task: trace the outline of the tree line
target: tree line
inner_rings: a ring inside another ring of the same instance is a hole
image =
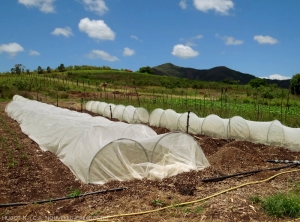
[[[54,71],[57,72],[62,72],[76,70],[114,70],[107,66],[97,66],[81,65],[82,66],[77,65],[64,67],[66,66],[62,63],[54,69],[51,69],[48,65],[46,69],[44,69],[40,66],[38,66],[37,70],[33,70],[39,74],[50,73]],[[260,78],[256,78],[249,81],[248,83],[251,87],[256,89],[261,88],[268,88],[273,89],[277,87],[273,84],[269,86],[266,80]],[[296,95],[300,95],[300,73],[294,75],[290,81],[290,93]],[[24,65],[20,64],[15,64],[15,66],[10,70],[12,75],[13,74],[30,73],[30,70],[25,67]],[[185,79],[178,79],[177,85],[173,80],[171,85],[169,81],[163,81],[166,82],[162,85],[168,88],[175,88],[183,84],[179,84],[185,81]],[[149,66],[143,66],[145,67],[140,67],[137,73],[141,73],[154,74],[153,69]],[[264,90],[264,97],[267,98],[272,99],[272,94],[270,90]],[[224,79],[223,83],[228,84],[239,84],[235,81],[228,82]],[[197,88],[197,84],[195,83],[193,88]],[[120,69],[126,71],[129,69]]]

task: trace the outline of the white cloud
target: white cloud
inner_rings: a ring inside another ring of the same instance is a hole
[[[101,50],[92,50],[87,56],[88,58],[95,59],[99,58],[107,61],[113,62],[119,60],[117,57],[113,56],[106,52]]]
[[[103,40],[114,40],[115,36],[115,33],[107,26],[103,20],[91,20],[88,18],[84,18],[82,19],[81,19],[78,25],[80,31],[87,33],[90,38],[98,39]]]
[[[131,56],[135,54],[135,50],[131,49],[127,47],[125,47],[123,52],[123,56]]]
[[[243,44],[243,40],[239,40],[232,38],[234,37],[229,37],[225,36],[224,38],[226,46],[227,45],[238,45]]]
[[[16,55],[18,53],[24,51],[24,48],[20,45],[17,43],[9,43],[7,44],[1,44],[0,47],[0,55],[3,52],[7,53],[12,57]]]
[[[68,36],[73,35],[72,31],[70,27],[67,27],[63,28],[55,28],[54,31],[53,31],[50,33],[57,36],[62,35],[66,37],[70,37]]]
[[[186,0],[180,0],[179,6],[183,9],[186,9],[187,7],[187,5]]]
[[[184,45],[191,46],[196,46],[196,43],[195,45],[194,40],[201,39],[203,38],[203,35],[196,35],[198,36],[194,36],[190,38],[186,39],[182,38],[179,40],[184,41],[187,43]]]
[[[291,77],[283,76],[279,74],[271,74],[273,75],[269,75],[269,77],[261,77],[261,78],[279,80],[284,80],[291,79]]]
[[[32,56],[36,56],[40,55],[40,53],[34,50],[29,50],[29,51],[28,55]]]
[[[182,58],[186,59],[198,56],[199,54],[198,52],[194,50],[190,47],[185,45],[179,44],[178,44],[173,47],[172,55]]]
[[[226,45],[239,45],[243,44],[244,41],[242,40],[238,40],[233,37],[229,36],[221,36],[218,34],[215,35],[215,36],[221,39],[225,42]]]
[[[131,35],[130,38],[136,39],[138,41],[142,42],[142,40],[140,40],[137,36],[133,35]]]
[[[214,10],[219,13],[224,15],[228,15],[229,14],[228,12],[229,10],[234,8],[234,3],[231,1],[233,0],[194,0],[194,4],[195,8],[201,11],[206,12],[210,10]]]
[[[56,0],[18,0],[18,3],[21,4],[25,5],[27,7],[36,7],[41,11],[45,13],[54,13],[55,11],[55,7],[54,9],[53,2]]]
[[[278,43],[278,40],[274,38],[269,36],[255,35],[254,38],[254,40],[258,42],[260,44],[274,44]]]
[[[103,15],[107,10],[108,12],[108,9],[104,1],[105,0],[84,0],[82,1],[84,5],[86,10],[94,12],[99,15]]]

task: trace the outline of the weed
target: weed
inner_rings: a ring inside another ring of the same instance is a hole
[[[187,207],[183,209],[184,214],[185,213],[189,213],[192,212],[191,208],[189,207]]]
[[[165,204],[162,200],[158,199],[156,199],[151,202],[153,206],[161,206],[159,207],[165,206]]]
[[[10,162],[8,164],[8,168],[12,168],[18,164],[18,163],[13,157]]]
[[[5,211],[1,213],[0,212],[0,216],[3,216],[10,213],[10,212],[11,211],[7,210]]]
[[[296,182],[291,192],[295,193],[296,194],[300,195],[300,182]]]
[[[27,153],[22,153],[21,158],[25,160],[29,159],[28,158],[28,157]]]
[[[290,217],[294,218],[298,216],[300,216],[300,195],[292,192],[290,192],[286,194],[282,193],[278,193],[270,196],[265,199],[262,203],[263,208],[268,214],[277,218],[286,217]]]
[[[92,216],[97,216],[100,212],[101,211],[97,211],[91,214],[89,215]]]
[[[253,195],[255,196],[251,196],[249,199],[252,204],[260,203],[262,200],[258,195]]]
[[[74,197],[72,198],[78,197],[81,193],[82,192],[78,189],[72,188],[73,187],[70,188],[71,192],[66,196],[69,197]]]
[[[197,206],[194,210],[194,212],[198,214],[202,212],[203,210],[204,209],[200,206]]]

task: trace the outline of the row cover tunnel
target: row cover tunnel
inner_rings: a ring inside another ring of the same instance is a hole
[[[102,115],[109,118],[115,118],[130,123],[144,123],[153,126],[166,128],[173,132],[175,131],[186,132],[198,135],[206,135],[218,138],[244,140],[268,145],[281,146],[296,151],[300,151],[300,128],[292,128],[282,125],[280,121],[276,120],[267,122],[250,121],[239,116],[235,116],[231,118],[224,119],[214,114],[209,115],[205,117],[199,117],[193,112],[178,113],[171,109],[164,110],[160,108],[156,108],[150,113],[145,109],[141,107],[136,108],[132,106],[117,105],[109,103],[97,101],[88,101],[86,104],[86,110]]]
[[[42,150],[51,152],[57,156],[74,174],[78,178],[85,183],[102,184],[112,180],[124,181],[136,178],[139,179],[145,178],[152,179],[161,179],[192,170],[200,170],[210,165],[209,164],[200,146],[194,138],[187,134],[178,132],[168,133],[159,135],[151,128],[146,125],[137,123],[133,124],[122,122],[114,122],[100,116],[94,117],[86,113],[81,113],[32,100],[27,99],[19,95],[15,95],[12,101],[7,105],[5,110],[8,115],[19,123],[22,131],[38,144]]]

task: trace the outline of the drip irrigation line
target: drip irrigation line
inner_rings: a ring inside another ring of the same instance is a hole
[[[51,202],[63,200],[70,199],[87,196],[90,195],[98,194],[100,193],[104,193],[116,191],[120,191],[129,188],[127,187],[119,187],[121,188],[116,188],[92,192],[76,195],[78,196],[69,196],[58,198],[44,200],[36,201],[24,202],[10,203],[4,204],[0,204],[0,208],[3,207],[19,206],[33,204],[39,204],[49,202]]]
[[[252,181],[233,187],[218,192],[204,198],[182,203],[175,204],[160,208],[152,210],[145,211],[133,213],[126,213],[114,215],[103,216],[99,218],[92,219],[86,220],[81,220],[77,222],[90,222],[103,221],[104,218],[108,221],[113,218],[124,217],[129,216],[133,216],[147,214],[161,211],[175,207],[183,206],[198,203],[212,198],[220,195],[237,189],[248,185],[252,185],[266,182],[277,177],[277,176],[289,173],[292,173],[300,171],[300,169],[294,169],[296,170],[292,170],[278,173],[266,179],[261,180],[257,181]],[[49,220],[47,221],[39,221],[42,222],[76,222],[73,220]]]
[[[292,161],[288,160],[280,160],[276,159],[274,160],[268,160],[265,162],[278,163],[289,163],[300,164],[300,161],[296,160]]]
[[[296,163],[293,163],[293,164],[283,166],[274,168],[269,168],[256,170],[244,172],[228,175],[217,177],[209,178],[200,180],[203,182],[214,182],[223,180],[229,178],[242,175],[249,175],[257,173],[268,170],[278,170],[290,167],[294,167],[300,164]]]

